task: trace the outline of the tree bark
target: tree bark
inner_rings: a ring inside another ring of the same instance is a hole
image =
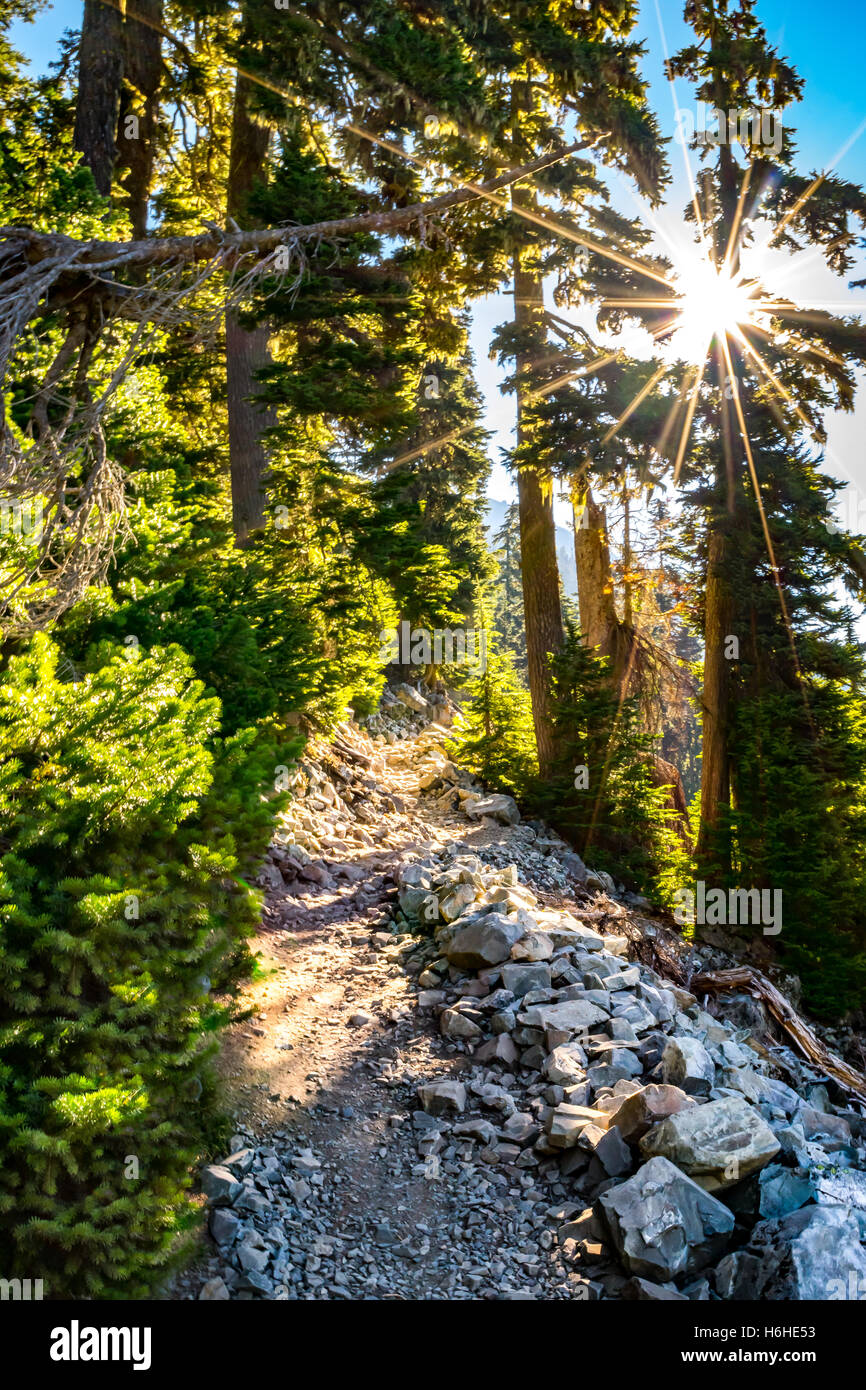
[[[521,468],[517,471],[523,596],[529,684],[540,773],[543,777],[552,771],[556,758],[551,714],[552,708],[549,656],[560,650],[564,641],[553,507],[553,479],[532,468]],[[540,275],[521,269],[518,254],[514,260],[515,321],[518,327],[530,327],[538,322],[543,310],[543,287]],[[527,442],[526,398],[519,389],[517,405],[517,436],[519,448]],[[531,368],[531,358],[518,353],[517,368],[521,375]]]
[[[91,238],[78,240],[60,233],[43,233],[25,225],[0,226],[0,255],[21,256],[32,266],[62,254],[74,259],[75,273],[91,269],[99,280],[103,270],[133,270],[161,265],[179,266],[212,260],[222,250],[228,260],[254,255],[265,256],[281,246],[302,245],[310,241],[333,241],[362,232],[389,233],[405,229],[414,222],[428,221],[447,210],[504,189],[587,146],[582,142],[507,171],[482,184],[464,184],[448,193],[408,207],[361,214],[294,227],[264,228],[232,233],[213,230],[191,236],[157,237],[127,241],[108,241]]]
[[[613,656],[612,632],[619,623],[615,610],[605,508],[596,502],[588,485],[580,495],[573,498],[574,518],[574,543],[578,590],[578,604],[581,632],[585,646],[598,649],[601,655]]]
[[[73,143],[92,173],[98,192],[106,197],[110,193],[115,162],[118,152],[116,141],[124,70],[124,21],[119,9],[100,0],[85,0],[79,51],[79,69]]]
[[[135,0],[135,7],[127,14],[124,29],[124,75],[126,82],[123,92],[117,138],[118,148],[118,167],[127,171],[122,182],[128,198],[128,210],[135,239],[146,235],[148,206],[152,182],[159,111],[159,89],[162,77],[161,45],[162,41],[163,0]],[[126,128],[129,116],[136,117],[137,128],[128,134]]]
[[[236,312],[230,309],[226,317],[226,362],[232,511],[236,545],[245,547],[254,531],[263,529],[265,522],[265,495],[264,478],[267,467],[267,456],[263,441],[263,433],[276,422],[275,412],[254,399],[260,388],[257,374],[271,363],[268,325],[259,325],[250,330],[243,327]],[[251,83],[239,74],[235,88],[226,215],[242,226],[246,222],[249,195],[256,184],[264,178],[271,129],[252,120],[250,109]]]
[[[733,606],[727,574],[727,556],[728,542],[723,522],[717,522],[709,540],[704,641],[704,674],[702,700],[702,750],[701,821],[697,851],[700,868],[711,880],[723,875],[729,864],[729,850],[722,822],[730,804],[729,731],[730,667],[725,651],[726,639],[731,633]]]
[[[631,660],[634,635],[633,626],[620,620],[616,611],[612,570],[606,522],[606,509],[595,502],[589,487],[585,486],[581,495],[573,496],[574,518],[574,542],[578,589],[578,604],[581,633],[585,645],[611,660],[611,684],[618,700],[628,695],[633,673]]]

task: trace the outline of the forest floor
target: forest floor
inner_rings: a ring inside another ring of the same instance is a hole
[[[367,826],[374,846],[347,844],[339,862],[330,848],[327,863],[348,865],[354,881],[325,886],[299,882],[269,889],[257,941],[259,969],[240,1000],[255,1016],[230,1028],[224,1037],[219,1064],[228,1104],[239,1129],[232,1147],[273,1148],[277,1164],[294,1166],[286,1149],[310,1153],[321,1168],[298,1163],[310,1217],[297,1237],[304,1254],[304,1297],[443,1299],[496,1288],[499,1297],[536,1297],[542,1273],[547,1297],[574,1297],[573,1278],[562,1268],[550,1230],[562,1223],[565,1185],[544,1186],[544,1193],[516,1186],[491,1168],[473,1193],[419,1161],[418,1136],[411,1115],[418,1085],[443,1075],[443,1053],[455,1052],[439,1034],[434,1013],[416,1009],[416,988],[398,958],[402,949],[389,932],[379,931],[396,903],[395,877],[400,865],[458,841],[466,852],[521,865],[521,877],[549,908],[574,906],[567,891],[552,891],[548,859],[532,875],[524,826],[474,825],[423,795],[425,736],[379,748],[377,827]],[[170,1298],[198,1298],[224,1264],[217,1254],[205,1253],[172,1287]],[[317,1277],[325,1258],[333,1277]]]

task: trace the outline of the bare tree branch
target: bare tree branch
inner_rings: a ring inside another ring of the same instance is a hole
[[[8,375],[31,322],[54,315],[64,327],[63,342],[52,347],[51,360],[34,394],[29,423],[23,432],[6,419],[0,399],[0,487],[7,499],[38,499],[43,524],[37,545],[20,544],[0,565],[0,627],[9,634],[44,626],[81,598],[89,584],[104,580],[116,543],[128,534],[123,473],[107,452],[104,428],[105,413],[127,374],[166,328],[188,321],[192,304],[202,334],[260,286],[263,275],[274,275],[278,284],[303,275],[310,248],[367,231],[386,234],[418,224],[425,235],[428,223],[453,208],[481,197],[507,212],[511,205],[499,192],[595,142],[579,142],[550,153],[481,184],[464,183],[445,195],[411,206],[304,225],[240,231],[212,227],[200,235],[117,241],[80,240],[27,227],[0,228],[0,375]],[[98,359],[104,383],[92,394],[94,355],[107,325],[120,319],[135,324],[131,335]],[[227,291],[217,304],[196,302],[199,293],[216,274],[226,277]]]
[[[490,195],[591,146],[594,142],[578,142],[479,184],[467,183],[434,199],[400,208],[362,214],[312,224],[245,231],[223,232],[216,228],[195,236],[144,239],[124,242],[91,240],[79,241],[58,233],[43,233],[27,227],[0,227],[0,257],[17,255],[32,267],[60,262],[78,271],[97,270],[101,272],[152,267],[169,264],[174,266],[221,257],[224,265],[255,252],[263,257],[286,244],[300,245],[310,241],[324,241],[343,238],[366,231],[387,233],[433,217],[451,208]],[[0,282],[0,293],[5,293],[7,287]]]

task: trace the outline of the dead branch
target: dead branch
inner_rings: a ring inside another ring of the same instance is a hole
[[[509,207],[495,193],[592,144],[579,141],[479,184],[467,183],[425,203],[304,225],[243,231],[212,228],[197,236],[148,238],[123,242],[76,239],[27,227],[0,228],[0,375],[9,376],[22,339],[33,321],[51,318],[64,324],[64,335],[34,393],[29,423],[23,434],[9,423],[0,400],[0,484],[7,499],[40,499],[44,517],[37,552],[25,545],[4,555],[0,583],[0,624],[5,632],[24,632],[52,621],[81,597],[89,583],[104,579],[117,541],[128,534],[122,473],[107,457],[103,421],[111,400],[131,369],[152,349],[164,331],[195,316],[200,340],[270,276],[275,287],[301,283],[311,249],[363,232],[388,233],[427,221],[479,197]],[[108,379],[92,394],[95,354],[111,321],[125,321],[136,326],[116,357],[101,353],[98,366]],[[200,293],[215,276],[224,279],[225,291],[216,304],[203,300]],[[66,400],[59,394],[68,381]]]
[[[729,970],[701,973],[692,977],[688,987],[696,995],[742,989],[761,1001],[804,1057],[823,1071],[843,1089],[862,1101],[866,1101],[866,1077],[829,1050],[780,992],[761,972],[749,967],[738,967]]]
[[[312,224],[229,232],[215,228],[195,236],[157,237],[125,242],[91,240],[79,241],[59,233],[42,233],[28,227],[0,227],[0,257],[14,257],[33,267],[45,267],[46,262],[85,271],[141,270],[168,264],[174,266],[217,259],[228,269],[236,259],[254,254],[265,258],[281,246],[342,239],[360,232],[391,232],[512,185],[589,146],[592,142],[579,142],[501,174],[483,184],[466,183],[442,196],[402,208],[371,212]],[[0,289],[5,296],[8,286],[0,281]]]

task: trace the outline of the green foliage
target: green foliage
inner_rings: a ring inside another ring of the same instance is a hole
[[[537,776],[537,761],[530,695],[516,673],[511,653],[499,649],[489,632],[485,670],[469,682],[466,689],[468,704],[462,725],[449,745],[449,754],[468,768],[487,785],[520,797],[527,795]]]
[[[682,885],[688,859],[673,826],[674,814],[667,806],[666,789],[655,785],[649,771],[654,743],[641,729],[638,708],[632,699],[619,703],[610,685],[609,662],[586,649],[575,628],[570,628],[563,651],[553,658],[554,730],[559,770],[546,785],[538,787],[535,800],[540,810],[593,866],[605,870],[665,903],[671,902],[674,890]]]
[[[65,682],[58,677],[58,648],[39,635],[26,653],[12,660],[0,687],[0,834],[4,851],[0,883],[0,1260],[7,1277],[39,1274],[52,1295],[140,1297],[163,1270],[188,1215],[185,1193],[213,1089],[209,1068],[214,1032],[227,1014],[211,997],[211,987],[230,988],[250,962],[244,942],[257,917],[258,897],[246,885],[267,847],[275,801],[260,798],[263,782],[273,783],[278,753],[248,731],[218,740],[219,706],[191,676],[190,660],[176,647],[135,656],[116,654],[78,682]]]
[[[499,569],[494,588],[494,624],[497,637],[503,648],[513,655],[516,670],[525,675],[526,663],[526,645],[521,572],[519,513],[517,503],[512,503],[508,508],[503,524],[494,539]]]
[[[810,689],[808,711],[800,691],[772,691],[742,703],[735,732],[741,764],[738,773],[739,801],[729,817],[734,859],[730,886],[767,888],[782,893],[782,929],[775,941],[787,966],[800,976],[810,1010],[829,1018],[866,1005],[866,925],[863,912],[866,845],[866,716],[862,701],[838,682],[825,682]]]

